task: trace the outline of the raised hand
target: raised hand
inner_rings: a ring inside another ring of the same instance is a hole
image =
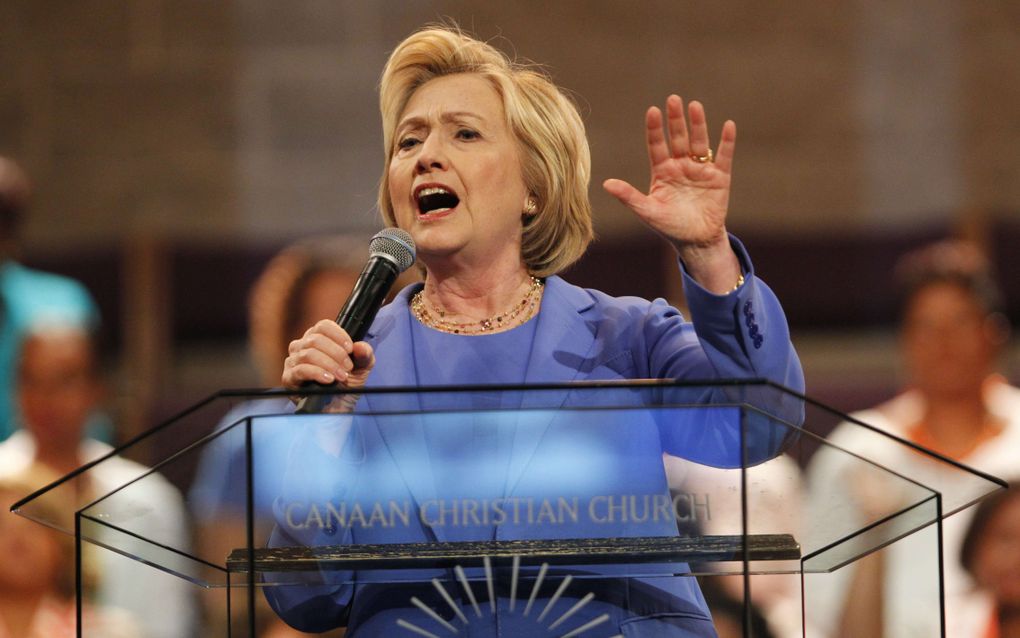
[[[711,150],[704,108],[698,101],[691,102],[688,108],[690,127],[686,122],[681,97],[671,94],[666,103],[667,123],[664,131],[662,111],[653,106],[646,113],[646,141],[651,171],[650,186],[647,195],[623,180],[611,179],[604,181],[604,188],[637,214],[639,218],[674,245],[694,278],[714,292],[728,292],[740,276],[739,265],[729,246],[725,224],[729,200],[732,164],[736,138],[736,125],[729,120],[723,126],[718,151]]]

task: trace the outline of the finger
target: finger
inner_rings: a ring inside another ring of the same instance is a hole
[[[727,120],[724,124],[721,135],[718,151],[715,156],[715,166],[726,173],[731,173],[732,169],[736,138],[736,124],[731,120]]]
[[[343,377],[353,367],[348,350],[349,337],[341,328],[338,332],[330,329],[331,334],[322,334],[314,328],[306,332],[306,336],[293,341],[289,344],[289,355],[284,362],[284,369],[303,364],[311,364],[319,367],[339,377]]]
[[[663,127],[663,119],[662,112],[656,107],[650,107],[646,114],[646,141],[650,163],[653,168],[658,165],[668,160],[670,156],[666,143]]]
[[[670,135],[670,149],[674,158],[686,157],[690,152],[687,128],[683,108],[683,102],[681,98],[674,94],[667,97],[667,123]]]
[[[343,355],[349,354],[352,348],[352,340],[343,328],[331,321],[327,321],[317,324],[305,332],[304,336],[289,343],[288,352],[291,356],[306,349],[320,349],[328,353],[339,361]]]
[[[374,367],[375,361],[374,351],[370,344],[362,341],[354,344],[354,348],[351,356],[354,365],[354,369],[359,371],[370,370]]]
[[[352,348],[352,341],[348,334],[333,321],[322,325],[317,324],[306,331],[302,337],[291,341],[288,345],[288,354],[292,355],[300,351],[316,346],[324,348],[331,352],[340,352],[349,353]]]
[[[301,362],[301,354],[311,350],[320,350],[339,362],[348,356],[351,347],[349,337],[344,333],[340,335],[327,335],[309,330],[304,337],[290,342],[288,349],[288,360],[292,360],[295,364]]]
[[[308,332],[322,334],[342,346],[347,353],[351,352],[353,341],[347,332],[338,324],[334,320],[324,319],[316,323]]]
[[[603,184],[603,188],[611,195],[618,199],[622,203],[633,210],[637,211],[643,209],[645,201],[648,198],[642,192],[625,181],[617,179],[607,179]]]
[[[329,385],[340,380],[336,376],[327,370],[310,364],[300,364],[289,367],[285,370],[281,378],[282,383],[285,388],[292,390],[299,390],[305,383],[312,382]]]
[[[688,109],[690,118],[689,145],[689,151],[691,155],[702,157],[708,155],[709,148],[709,140],[707,122],[703,105],[699,102],[693,101],[689,103]]]
[[[329,372],[342,379],[354,368],[354,361],[344,352],[327,352],[313,346],[293,354],[288,357],[291,366],[311,365]]]

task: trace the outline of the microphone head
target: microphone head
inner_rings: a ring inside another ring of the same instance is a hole
[[[389,227],[380,231],[371,239],[369,248],[370,258],[377,257],[383,257],[396,265],[399,273],[407,270],[415,261],[415,246],[412,238],[409,233],[399,228]]]

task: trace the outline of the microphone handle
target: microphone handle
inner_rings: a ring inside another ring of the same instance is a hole
[[[363,339],[390,289],[399,274],[396,265],[388,259],[380,257],[372,257],[366,264],[350,296],[336,318],[336,322],[349,334],[354,343]]]
[[[337,316],[336,323],[346,330],[354,343],[363,339],[383,302],[389,290],[399,273],[396,265],[388,259],[376,256],[369,259],[357,281],[351,294]],[[320,413],[334,397],[330,394],[305,396],[297,404],[296,413]],[[302,387],[312,387],[333,388],[337,387],[336,383],[328,385],[310,381],[302,384]]]

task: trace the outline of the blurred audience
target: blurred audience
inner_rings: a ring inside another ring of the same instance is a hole
[[[36,322],[51,319],[58,319],[88,328],[97,327],[99,315],[93,299],[84,287],[76,281],[65,277],[28,268],[18,263],[19,251],[19,230],[30,203],[32,192],[32,185],[27,175],[13,160],[0,156],[0,441],[5,440],[17,426],[14,380],[18,348],[25,330]]]
[[[747,531],[751,534],[787,534],[800,538],[803,486],[800,468],[790,456],[783,454],[746,470],[747,493],[744,493],[744,477],[739,469],[723,469],[697,464],[682,458],[664,455],[663,460],[672,495],[691,505],[689,514],[691,529],[682,530],[687,533],[720,536],[739,535],[743,532],[742,495],[746,494]],[[761,564],[751,563],[751,611],[760,627],[752,635],[791,638],[804,636],[801,608],[801,581],[797,573],[776,573],[798,569],[798,565],[769,561]],[[741,616],[733,611],[741,609],[744,598],[744,579],[740,576],[720,576],[699,579],[720,635],[739,635],[725,631],[720,617],[726,617],[727,627],[736,621],[738,630],[742,625]],[[718,564],[720,569],[734,570],[734,564]]]
[[[1020,455],[1020,392],[997,373],[997,360],[1008,337],[1009,324],[1001,313],[1002,297],[985,258],[972,244],[947,240],[903,257],[896,272],[902,293],[900,338],[907,382],[904,393],[877,407],[855,414],[855,418],[976,469],[999,476],[1014,472]],[[835,572],[813,586],[807,606],[809,618],[825,630],[824,635],[890,637],[909,635],[939,635],[939,616],[930,606],[938,600],[938,577],[931,564],[935,528],[930,527]],[[899,508],[889,475],[824,446],[812,459],[807,473],[812,512],[823,512],[834,503],[851,504],[827,525],[856,530]],[[956,559],[972,510],[965,510],[943,521],[946,636],[985,638],[971,595],[973,584]],[[931,461],[847,422],[830,434],[829,442],[911,476],[928,476],[940,488],[966,490],[970,479],[964,472],[938,471]],[[927,546],[919,540],[927,535]]]
[[[105,394],[92,333],[81,327],[47,322],[30,327],[24,340],[18,370],[18,395],[24,426],[0,445],[0,476],[15,475],[38,463],[57,475],[64,475],[85,464],[111,454],[112,448],[84,435],[87,418],[101,403]],[[126,524],[128,531],[174,548],[187,550],[189,543],[181,494],[158,473],[147,474],[148,468],[118,456],[108,457],[73,482],[74,490],[62,489],[76,505],[63,513],[65,517],[80,507],[131,482],[114,497],[98,507],[105,512],[116,506],[119,512],[107,521],[110,525]],[[180,638],[194,635],[195,610],[189,583],[114,552],[97,548],[97,600],[104,605],[124,609],[138,620],[147,638]],[[124,548],[125,539],[119,539],[117,547]],[[43,483],[31,486],[32,490],[42,488]]]
[[[262,384],[268,387],[280,385],[280,361],[287,357],[289,343],[303,334],[307,327],[324,318],[334,319],[353,288],[368,257],[369,238],[337,235],[300,241],[284,249],[270,261],[254,285],[249,299],[249,348]],[[201,458],[196,476],[189,493],[189,503],[199,527],[198,537],[203,555],[219,565],[231,550],[244,546],[243,526],[246,500],[245,427],[234,425],[255,414],[291,414],[292,407],[287,399],[249,401],[232,410],[216,427],[223,432],[209,443]],[[285,468],[286,456],[294,432],[292,420],[266,417],[253,422],[253,447],[255,470],[255,519],[259,537],[273,527],[272,504]],[[268,625],[259,629],[259,636],[278,638],[307,635],[288,628],[273,612],[258,615],[268,619]],[[225,610],[213,608],[210,624],[220,623]],[[393,292],[399,290],[413,273],[406,273],[393,287]]]
[[[1020,478],[1010,481],[1010,487],[989,497],[977,508],[963,541],[960,554],[961,564],[973,578],[976,586],[985,597],[987,604],[984,627],[978,635],[984,638],[1020,638]]]
[[[31,465],[21,472],[0,479],[0,605],[0,638],[72,638],[76,636],[75,567],[74,537],[8,511],[8,506],[36,489],[57,479],[57,474],[40,465]],[[86,554],[83,558],[83,623],[84,635],[99,636],[106,638],[134,638],[143,636],[131,615],[122,610],[98,606],[91,599],[89,562]],[[74,508],[73,500],[59,490],[38,498],[33,504],[33,514],[56,519]]]

